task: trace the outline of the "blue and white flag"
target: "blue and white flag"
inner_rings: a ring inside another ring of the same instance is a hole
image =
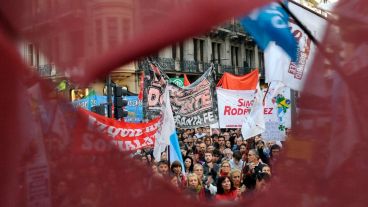
[[[270,42],[274,41],[289,55],[292,60],[297,61],[297,42],[291,31],[289,27],[288,20],[288,15],[280,5],[276,3],[272,3],[265,7],[258,9],[254,11],[248,16],[241,19],[240,21],[245,30],[253,37],[259,47],[263,50],[265,50]]]
[[[170,164],[171,164],[175,161],[179,161],[181,164],[182,168],[182,172],[185,173],[184,163],[183,160],[179,144],[177,135],[178,134],[174,133],[170,136]]]
[[[169,86],[167,86],[164,91],[163,96],[163,102],[161,106],[161,116],[160,125],[158,128],[156,135],[156,139],[155,141],[153,154],[155,158],[156,163],[157,162],[161,160],[161,154],[164,150],[165,152],[166,147],[170,145],[170,140],[172,136],[176,136],[176,132],[175,123],[171,106],[170,102],[169,91]]]

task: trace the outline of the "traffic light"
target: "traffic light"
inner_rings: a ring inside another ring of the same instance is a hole
[[[105,116],[105,109],[104,105],[99,105],[97,106],[93,106],[91,109],[92,112]]]
[[[114,89],[114,118],[116,119],[120,119],[124,117],[128,116],[128,112],[123,109],[123,107],[127,105],[127,101],[123,99],[124,98],[122,97],[127,95],[127,89],[119,86],[115,86]]]

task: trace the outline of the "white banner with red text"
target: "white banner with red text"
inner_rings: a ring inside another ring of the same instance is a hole
[[[244,121],[245,117],[249,115],[252,106],[254,101],[255,90],[231,90],[219,88],[216,89],[218,102],[219,120],[219,124],[220,128],[241,128],[242,124]]]

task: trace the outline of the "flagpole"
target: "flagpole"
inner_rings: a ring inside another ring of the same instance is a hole
[[[309,30],[303,25],[300,21],[289,9],[282,1],[277,2],[279,3],[279,4],[288,14],[289,15],[294,19],[297,24],[307,35],[315,45],[319,45],[319,43]]]
[[[168,145],[167,148],[167,154],[169,166],[170,168],[170,145]]]

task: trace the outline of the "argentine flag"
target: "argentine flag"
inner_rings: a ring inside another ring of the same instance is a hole
[[[177,160],[178,161],[181,163],[183,175],[185,172],[184,164],[183,160],[179,144],[178,139],[176,132],[170,136],[170,151],[169,149],[170,154],[169,156],[170,160],[170,164]]]

